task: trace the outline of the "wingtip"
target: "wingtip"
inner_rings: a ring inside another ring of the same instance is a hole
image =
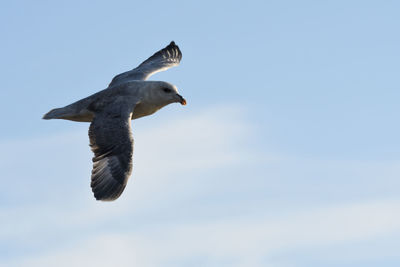
[[[49,115],[50,112],[47,113],[42,116],[43,121],[44,120],[49,120],[53,118]]]
[[[121,195],[123,190],[123,188],[121,192],[112,192],[110,193],[102,191],[96,191],[96,193],[92,187],[92,189],[94,197],[97,200],[95,201],[110,202],[117,200]]]
[[[171,49],[178,59],[180,61],[182,58],[182,53],[178,45],[173,41],[171,41],[169,45],[162,50],[163,51]]]
[[[95,197],[96,201],[107,202],[111,202],[116,200],[118,198],[103,198],[102,196],[98,196],[94,195],[94,199]]]
[[[93,174],[92,176],[92,180],[90,186],[91,186],[94,197],[97,201],[103,201],[107,202],[114,201],[119,198],[122,194],[126,186],[126,184],[121,184],[115,180],[111,180],[111,183],[107,184],[104,184],[104,180],[99,179],[95,180],[93,180]]]

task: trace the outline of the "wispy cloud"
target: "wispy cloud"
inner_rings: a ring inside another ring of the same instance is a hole
[[[373,239],[381,235],[400,234],[400,216],[397,212],[400,208],[400,200],[380,200],[366,203],[358,203],[313,210],[303,210],[272,220],[260,217],[238,218],[233,220],[204,221],[197,223],[179,223],[144,227],[140,231],[132,230],[128,232],[122,232],[117,229],[106,230],[102,233],[91,236],[74,245],[52,250],[39,256],[35,256],[25,261],[18,261],[17,266],[85,266],[89,265],[104,266],[114,265],[119,266],[185,266],[190,263],[196,266],[280,266],[279,262],[269,261],[268,257],[272,257],[277,253],[283,253],[287,250],[299,248],[303,250],[309,248],[331,245],[336,243],[344,245],[348,242]]]
[[[161,123],[150,124],[141,129],[134,128],[135,141],[134,166],[133,175],[124,194],[116,203],[100,203],[95,201],[90,190],[91,153],[88,144],[86,129],[76,132],[28,140],[18,140],[1,144],[3,152],[0,158],[3,179],[7,179],[7,186],[0,189],[5,205],[1,206],[2,226],[0,230],[1,240],[10,244],[0,244],[7,251],[14,244],[15,248],[22,247],[39,247],[48,248],[47,244],[54,236],[63,237],[63,232],[72,232],[92,226],[94,222],[106,224],[118,216],[125,217],[140,210],[144,211],[158,201],[185,189],[193,183],[194,172],[201,175],[215,169],[220,169],[238,162],[242,156],[234,144],[244,137],[245,123],[240,118],[240,111],[231,107],[222,107]],[[234,116],[235,120],[229,119]]]
[[[282,155],[276,156],[247,145],[256,135],[243,110],[233,107],[217,107],[183,117],[134,125],[135,147],[133,176],[121,198],[112,203],[95,202],[90,191],[89,182],[91,153],[89,149],[86,130],[33,140],[18,140],[12,143],[2,144],[3,152],[0,159],[2,172],[8,179],[7,186],[0,189],[5,205],[0,207],[2,225],[0,232],[1,264],[8,266],[189,266],[286,266],[287,262],[277,260],[275,256],[292,250],[322,248],[338,244],[344,246],[354,242],[364,242],[395,234],[400,236],[400,199],[382,194],[365,195],[361,198],[323,199],[322,195],[342,192],[344,186],[350,191],[361,187],[360,179],[371,183],[378,174],[391,178],[399,168],[398,162],[356,162],[298,158]],[[314,194],[318,202],[301,204],[302,199],[298,195]]]

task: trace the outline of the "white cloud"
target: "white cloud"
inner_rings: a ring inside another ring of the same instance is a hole
[[[76,245],[53,250],[49,253],[34,257],[26,261],[19,262],[14,266],[107,266],[111,265],[116,266],[187,266],[191,259],[196,259],[198,266],[268,266],[268,257],[273,257],[274,253],[281,253],[289,249],[320,247],[337,243],[342,245],[347,242],[367,240],[382,236],[400,232],[400,216],[397,212],[400,208],[400,200],[381,200],[365,203],[357,203],[314,210],[299,211],[272,220],[258,217],[244,218],[232,220],[208,221],[190,224],[180,223],[165,225],[149,226],[139,231],[121,232],[116,229],[91,237]],[[270,266],[279,266],[279,262],[270,261]]]
[[[171,119],[159,124],[145,126],[145,129],[134,128],[135,144],[133,176],[121,198],[113,203],[103,203],[95,201],[90,190],[91,153],[88,144],[87,130],[28,140],[18,140],[1,144],[3,152],[0,156],[2,175],[8,179],[0,191],[11,204],[0,207],[0,211],[4,219],[0,233],[1,238],[8,238],[44,234],[49,227],[55,231],[64,227],[72,228],[90,224],[94,221],[101,221],[126,212],[132,212],[136,209],[145,210],[165,194],[172,194],[176,191],[188,186],[193,182],[188,174],[188,179],[180,180],[183,174],[192,172],[201,173],[237,163],[242,156],[234,144],[242,139],[246,130],[245,124],[241,118],[239,110],[231,107],[223,107],[210,110],[181,118]],[[178,182],[182,185],[175,187],[169,185]],[[132,207],[131,203],[141,203]],[[30,218],[24,221],[21,217]]]
[[[380,173],[387,177],[396,172],[399,166],[397,162],[383,163],[310,160],[271,155],[245,145],[253,136],[252,126],[247,123],[241,109],[223,107],[176,118],[171,118],[153,123],[134,122],[135,147],[133,176],[121,198],[113,203],[94,202],[89,186],[90,163],[91,153],[89,149],[86,130],[57,136],[1,144],[4,152],[0,157],[2,172],[7,177],[6,184],[0,190],[4,199],[11,204],[1,206],[2,225],[0,229],[1,247],[13,244],[21,253],[0,260],[0,264],[8,266],[237,266],[286,266],[273,258],[275,254],[291,250],[320,247],[372,239],[400,232],[400,199],[389,199],[382,196],[358,201],[337,199],[329,204],[325,202],[293,206],[285,205],[279,197],[271,198],[271,194],[288,197],[287,189],[306,195],[317,181],[320,185],[348,186],[350,190],[360,186],[354,177],[372,177]],[[342,181],[351,177],[353,187]],[[244,172],[235,176],[236,170]],[[210,195],[215,194],[213,199],[208,199]],[[252,198],[253,192],[260,192]],[[24,250],[32,251],[25,255]],[[226,194],[230,190],[234,193]]]

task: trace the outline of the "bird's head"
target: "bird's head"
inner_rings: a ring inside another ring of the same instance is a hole
[[[163,106],[173,103],[179,103],[183,105],[186,105],[186,100],[179,94],[177,89],[176,86],[166,82],[156,81],[152,81],[148,84],[149,86],[144,90],[146,90],[145,97],[145,101],[152,104]]]

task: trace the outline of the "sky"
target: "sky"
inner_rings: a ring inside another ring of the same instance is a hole
[[[348,266],[400,266],[400,142],[399,107],[400,35],[399,1],[77,1],[66,1],[3,1],[0,5],[0,70],[2,81],[0,93],[0,171],[0,266],[144,266],[255,266],[279,267]],[[180,66],[152,76],[151,80],[164,80],[176,85],[188,102],[188,106],[170,105],[153,115],[131,122],[135,143],[133,173],[122,196],[116,202],[99,202],[94,200],[90,187],[91,157],[87,132],[89,124],[58,120],[45,121],[40,118],[52,108],[64,106],[106,88],[114,75],[133,68],[174,39],[184,55]]]

